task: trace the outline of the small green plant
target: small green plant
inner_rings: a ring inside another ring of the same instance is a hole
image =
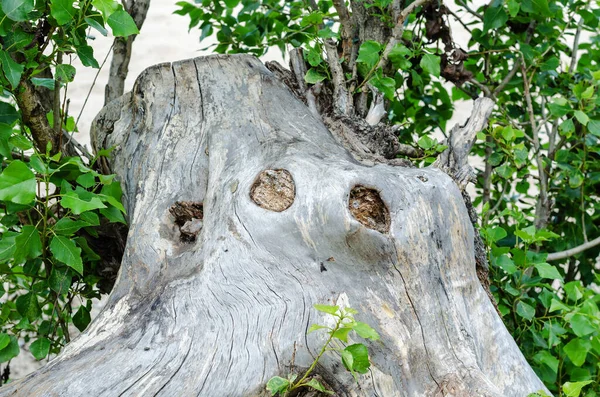
[[[367,324],[355,320],[353,316],[359,312],[351,308],[340,308],[339,306],[323,305],[315,304],[314,308],[319,311],[335,317],[335,325],[331,327],[326,325],[314,324],[309,328],[308,333],[320,330],[326,330],[329,336],[311,365],[298,380],[298,374],[289,374],[287,378],[276,376],[269,380],[266,387],[272,394],[285,396],[294,390],[304,387],[308,387],[329,394],[334,394],[315,378],[310,376],[323,354],[328,351],[337,351],[341,356],[341,360],[345,368],[358,380],[357,373],[364,374],[368,372],[370,365],[367,347],[361,343],[347,345],[349,332],[353,331],[364,339],[379,340],[379,334]]]

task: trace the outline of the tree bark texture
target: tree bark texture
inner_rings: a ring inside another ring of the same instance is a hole
[[[0,395],[47,396],[265,396],[265,384],[273,375],[287,375],[293,360],[296,368],[307,368],[326,339],[325,333],[306,333],[309,325],[327,320],[311,307],[314,303],[347,305],[360,311],[356,318],[375,327],[382,340],[368,343],[373,369],[356,383],[333,351],[325,355],[316,371],[341,396],[522,396],[545,388],[524,359],[478,281],[475,270],[473,227],[456,183],[437,167],[421,169],[357,161],[304,105],[254,57],[241,55],[207,57],[150,67],[138,79],[132,92],[111,103],[96,118],[94,135],[98,146],[116,146],[110,166],[122,182],[131,227],[119,278],[103,312],[80,337],[67,346],[62,354],[36,373],[0,389]]]

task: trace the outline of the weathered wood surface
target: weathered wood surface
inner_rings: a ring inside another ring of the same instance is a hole
[[[151,67],[140,76],[131,95],[126,95],[103,110],[96,120],[96,139],[105,147],[117,145],[111,166],[122,180],[131,227],[120,276],[105,309],[84,334],[70,344],[58,358],[27,378],[1,388],[0,395],[47,396],[264,396],[264,385],[272,375],[287,373],[296,343],[295,365],[307,367],[325,339],[317,332],[306,335],[308,326],[323,319],[311,306],[316,303],[346,304],[359,310],[358,319],[372,325],[382,336],[381,342],[368,343],[374,369],[356,384],[333,353],[327,354],[318,371],[343,396],[525,396],[544,387],[527,364],[477,280],[473,252],[473,230],[458,187],[446,174],[435,168],[420,169],[358,163],[335,140],[319,120],[256,59],[248,56],[213,56]],[[289,171],[296,192],[290,207],[278,213],[258,206],[249,196],[257,174],[269,169]],[[349,210],[349,192],[358,184],[378,191],[389,212],[389,232],[376,231],[359,223]],[[203,226],[194,243],[182,242],[170,208],[177,202],[203,202]]]

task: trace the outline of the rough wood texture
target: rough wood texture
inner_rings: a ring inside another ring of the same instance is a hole
[[[131,95],[113,103],[98,116],[95,137],[104,146],[118,145],[111,165],[123,184],[131,228],[120,275],[105,309],[84,334],[70,344],[60,356],[29,377],[1,388],[1,395],[46,396],[250,396],[265,395],[264,384],[273,375],[287,373],[296,345],[295,364],[306,368],[325,339],[318,331],[306,336],[308,325],[324,320],[312,307],[315,302],[348,305],[359,310],[358,319],[374,326],[382,336],[381,342],[368,343],[374,368],[356,384],[333,353],[327,354],[317,372],[342,396],[521,396],[544,388],[522,356],[477,280],[473,255],[473,229],[459,190],[451,178],[436,168],[418,169],[379,164],[364,165],[350,156],[308,109],[255,58],[244,56],[214,56],[151,67],[140,76]],[[293,178],[296,194],[290,207],[280,213],[259,207],[250,197],[251,186],[262,170],[287,170]],[[358,185],[377,191],[389,214],[389,231],[383,233],[361,224],[349,210],[350,191]],[[193,243],[182,241],[170,208],[177,202],[203,203],[203,226]]]

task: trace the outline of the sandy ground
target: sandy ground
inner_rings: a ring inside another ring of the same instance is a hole
[[[186,59],[209,54],[211,51],[200,51],[200,49],[207,46],[207,42],[199,43],[199,31],[195,29],[188,33],[189,19],[172,13],[178,8],[175,4],[176,0],[152,0],[148,15],[140,34],[133,43],[133,53],[126,82],[125,91],[130,91],[138,75],[145,69],[156,64]],[[110,56],[101,71],[97,74],[98,70],[84,67],[75,58],[72,63],[78,69],[74,82],[68,86],[69,114],[79,119],[79,133],[75,134],[75,139],[89,147],[89,127],[95,116],[102,109],[104,98],[104,88],[108,78],[110,62]],[[28,351],[23,351],[18,357],[11,362],[11,379],[17,379],[23,377],[47,362],[36,362]],[[100,65],[109,52],[113,41],[113,37],[104,37],[94,30],[95,40],[90,44],[94,49],[94,54]],[[448,129],[457,122],[464,122],[468,117],[471,107],[470,103],[463,102],[457,104],[456,113],[448,125]],[[463,48],[467,47],[467,37],[461,26],[452,26],[455,39]],[[285,65],[279,49],[272,49],[262,60],[276,60]],[[84,102],[89,92],[89,98],[84,108]],[[96,312],[100,309],[100,305],[95,305]]]

